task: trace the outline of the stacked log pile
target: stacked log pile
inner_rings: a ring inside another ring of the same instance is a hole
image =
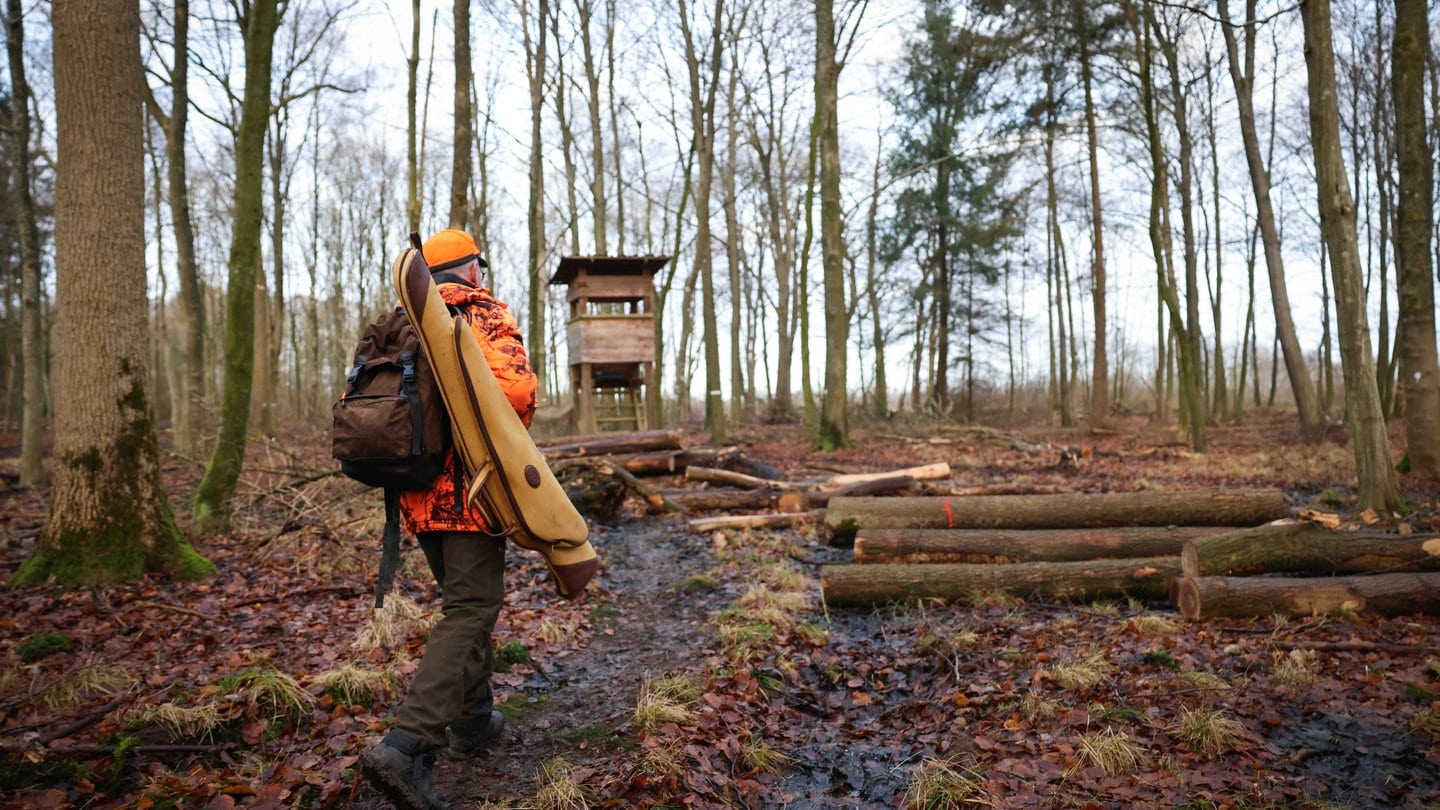
[[[604,522],[616,517],[628,498],[638,496],[650,511],[686,514],[692,532],[823,524],[837,546],[853,539],[853,563],[822,566],[821,587],[829,605],[866,607],[915,598],[964,599],[982,591],[1002,589],[1024,597],[1083,600],[1128,596],[1155,601],[1169,600],[1190,620],[1361,611],[1384,614],[1440,613],[1440,536],[1398,535],[1369,530],[1341,531],[1314,522],[1287,520],[1283,493],[1277,490],[1216,490],[1083,494],[1011,486],[939,489],[947,495],[916,495],[951,476],[949,465],[939,463],[875,473],[803,477],[792,476],[736,447],[685,447],[681,431],[650,431],[545,445],[540,447],[584,514]],[[651,483],[668,476],[668,486]]]
[[[854,563],[823,566],[820,580],[827,605],[866,607],[915,598],[963,599],[982,591],[1002,589],[1023,597],[1084,600],[1127,595],[1154,601],[1168,599],[1171,581],[1180,575],[1180,553],[1186,541],[1281,518],[1286,513],[1283,494],[1275,490],[1203,491],[1128,493],[831,499],[824,517],[834,542],[855,538]]]
[[[1276,614],[1313,615],[1342,612],[1366,612],[1384,615],[1440,612],[1440,536],[1399,535],[1370,531],[1335,531],[1310,522],[1288,521],[1247,531],[1185,541],[1181,551],[1181,577],[1174,582],[1171,597],[1186,618],[1197,619],[1254,617]]]

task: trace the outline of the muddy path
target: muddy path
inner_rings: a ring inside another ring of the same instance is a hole
[[[608,527],[595,540],[605,565],[588,600],[593,634],[584,648],[552,661],[539,661],[517,688],[506,688],[497,676],[497,700],[508,721],[502,741],[485,754],[466,760],[441,758],[436,774],[438,787],[456,803],[502,802],[536,794],[538,768],[559,756],[583,773],[589,761],[612,756],[617,750],[634,745],[633,714],[640,688],[646,676],[683,670],[714,654],[714,635],[705,626],[712,615],[735,598],[724,588],[687,590],[687,579],[715,565],[706,539],[686,533],[677,522],[648,520]]]

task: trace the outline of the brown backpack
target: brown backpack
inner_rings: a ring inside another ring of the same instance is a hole
[[[382,315],[365,329],[355,350],[345,394],[332,408],[332,456],[340,462],[342,474],[369,486],[398,490],[428,490],[441,470],[445,453],[451,445],[450,422],[434,375],[406,313],[398,307]]]

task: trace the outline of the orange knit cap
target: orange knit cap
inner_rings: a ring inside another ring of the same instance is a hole
[[[422,254],[425,261],[432,273],[458,266],[472,259],[477,260],[479,267],[488,267],[486,261],[480,257],[478,248],[473,238],[467,232],[457,229],[445,229],[431,236],[423,245]]]

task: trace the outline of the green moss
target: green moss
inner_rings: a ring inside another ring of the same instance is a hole
[[[504,715],[509,726],[522,727],[528,724],[534,716],[553,702],[553,698],[543,694],[532,697],[520,692],[510,694],[502,703],[497,705]]]
[[[529,664],[532,660],[528,651],[519,641],[505,641],[497,646],[494,653],[494,669],[498,672],[507,672],[511,666],[517,664]]]
[[[73,643],[70,638],[62,634],[51,631],[45,631],[29,637],[16,645],[15,650],[21,660],[27,663],[39,660],[53,654],[71,649]]]

